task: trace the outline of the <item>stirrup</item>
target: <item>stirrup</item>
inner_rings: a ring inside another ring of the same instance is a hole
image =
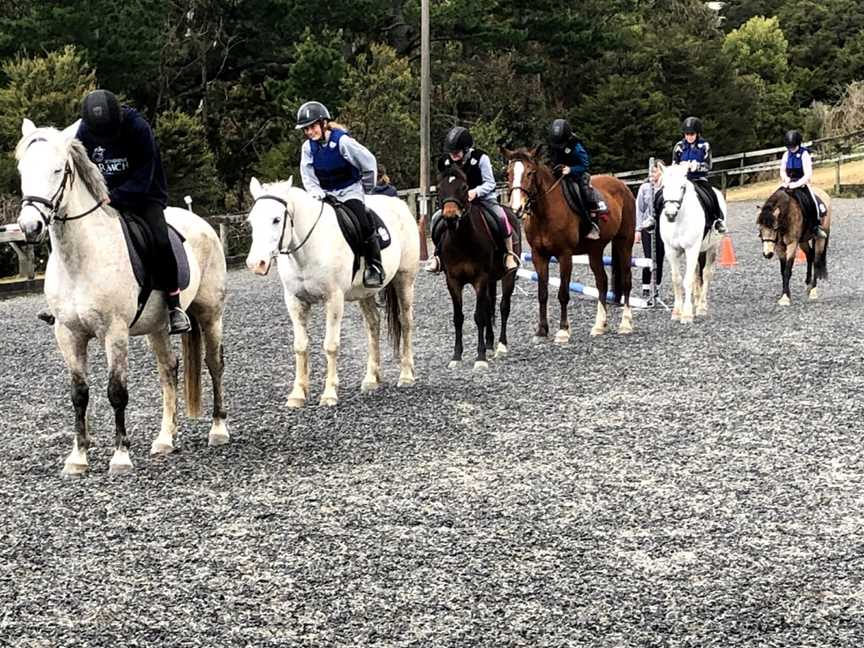
[[[522,266],[521,258],[514,252],[508,250],[504,256],[504,263],[506,272],[512,272],[517,270]],[[516,265],[513,267],[509,267],[506,262],[511,258],[514,260]]]
[[[591,229],[586,236],[587,239],[595,240],[599,240],[600,236],[600,231],[599,224],[592,221],[591,224]]]
[[[375,266],[367,266],[364,272],[363,281],[364,288],[379,288],[383,286],[385,278],[383,270]]]
[[[815,238],[824,240],[828,238],[828,234],[821,226],[817,226],[813,233]]]
[[[191,322],[188,316],[183,309],[177,307],[169,309],[169,334],[172,335],[188,333],[191,329]]]
[[[436,274],[441,272],[443,268],[440,260],[437,255],[432,255],[426,262],[424,266],[424,271],[431,273]]]

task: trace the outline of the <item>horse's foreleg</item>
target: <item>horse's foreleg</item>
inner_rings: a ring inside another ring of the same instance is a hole
[[[595,279],[595,283],[598,294],[598,298],[597,311],[594,325],[591,330],[591,336],[597,336],[605,334],[608,330],[608,311],[606,302],[608,289],[608,279],[603,262],[602,250],[598,253],[593,253],[589,255],[589,264]]]
[[[177,430],[177,391],[179,362],[170,345],[167,331],[159,331],[148,336],[151,348],[156,356],[163,399],[163,408],[160,432],[151,445],[150,455],[162,455],[169,454],[174,451],[174,440]]]
[[[115,414],[115,450],[110,463],[109,471],[113,474],[126,474],[132,471],[133,467],[129,453],[129,446],[125,421],[125,410],[128,403],[127,377],[128,369],[128,345],[129,339],[127,326],[125,322],[120,322],[110,327],[104,341],[109,372],[108,381],[108,397]]]
[[[476,300],[474,318],[477,329],[477,355],[474,366],[475,371],[488,368],[488,363],[486,357],[486,353],[485,332],[488,325],[491,315],[490,311],[488,285],[485,279],[479,278],[474,282],[473,286],[475,290]]]
[[[559,265],[560,283],[558,293],[558,298],[560,306],[560,316],[559,329],[554,338],[556,343],[561,344],[566,344],[570,338],[570,330],[568,314],[568,306],[570,299],[570,284],[572,276],[572,257],[566,253],[559,260]]]
[[[335,291],[326,304],[326,327],[324,343],[324,347],[327,363],[327,369],[324,390],[320,399],[320,405],[335,406],[337,402],[338,374],[337,364],[341,333],[341,325],[344,309],[344,294],[340,291]]]
[[[694,319],[693,286],[699,262],[699,245],[698,243],[691,248],[685,251],[685,273],[683,281],[684,297],[683,307],[681,311],[680,321],[684,324],[692,323]]]
[[[374,390],[380,386],[380,315],[374,295],[360,301],[359,305],[363,315],[367,336],[367,366],[366,373],[361,384],[361,391],[365,392]]]
[[[506,274],[502,280],[502,294],[500,307],[501,323],[499,342],[495,352],[495,358],[504,357],[508,352],[507,325],[511,309],[511,299],[515,288],[516,274],[514,271]]]
[[[784,254],[780,256],[780,264],[782,283],[782,293],[777,305],[785,306],[791,303],[790,283],[791,273],[794,262],[794,250],[790,256],[784,249]],[[786,249],[792,250],[791,247]]]
[[[549,267],[549,257],[543,256],[533,253],[533,264],[538,277],[538,295],[539,319],[533,342],[537,343],[547,338],[549,329],[547,315],[548,291]]]
[[[55,328],[55,336],[59,347],[70,373],[71,389],[71,399],[75,413],[75,433],[72,449],[64,464],[63,473],[68,476],[79,476],[84,474],[88,468],[87,452],[90,445],[90,439],[87,425],[86,412],[89,400],[89,387],[87,381],[87,338],[73,333],[68,329],[58,324]]]
[[[679,321],[683,309],[683,299],[682,280],[680,267],[681,259],[681,251],[674,248],[666,247],[666,254],[669,261],[670,271],[673,286],[674,302],[670,318],[674,321]]]
[[[497,281],[490,277],[487,287],[488,303],[488,310],[487,325],[485,331],[485,346],[487,350],[493,349],[495,341],[494,330],[495,309],[497,300]]]
[[[706,316],[708,313],[708,297],[709,287],[713,279],[717,249],[712,247],[705,254],[705,264],[702,273],[702,279],[700,299],[697,305],[696,316]]]
[[[454,350],[453,356],[448,368],[453,369],[459,366],[462,362],[463,348],[463,328],[464,320],[462,290],[462,286],[448,276],[447,281],[448,290],[450,294],[453,307],[453,319],[455,335]]]
[[[307,329],[310,310],[310,306],[291,296],[286,295],[286,302],[292,323],[293,333],[293,343],[295,355],[295,377],[292,389],[287,400],[287,407],[292,408],[299,408],[304,406],[309,392],[309,379],[308,338]]]
[[[210,321],[199,321],[204,336],[205,346],[205,360],[211,379],[213,391],[213,404],[212,423],[208,438],[208,444],[213,447],[227,444],[230,439],[226,423],[227,413],[224,403],[223,380],[224,366],[223,335],[222,320],[221,316]]]

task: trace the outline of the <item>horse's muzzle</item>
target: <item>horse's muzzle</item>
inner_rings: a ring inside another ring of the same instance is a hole
[[[259,276],[266,276],[269,272],[271,264],[271,259],[253,259],[248,256],[246,264],[248,269]]]
[[[40,242],[44,235],[45,229],[41,220],[28,220],[24,221],[19,220],[19,228],[24,235],[27,243],[35,243]]]

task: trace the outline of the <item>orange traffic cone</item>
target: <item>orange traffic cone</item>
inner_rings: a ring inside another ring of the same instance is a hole
[[[733,267],[737,264],[736,256],[734,250],[731,238],[728,234],[722,240],[720,248],[719,261],[720,266],[728,268]]]
[[[805,252],[799,247],[796,254],[795,260],[800,263],[802,262],[806,262],[807,258]]]

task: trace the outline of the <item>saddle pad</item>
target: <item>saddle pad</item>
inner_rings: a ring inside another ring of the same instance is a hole
[[[122,228],[135,278],[139,286],[143,287],[147,284],[151,290],[165,290],[164,286],[150,285],[152,256],[151,252],[152,242],[148,226],[143,220],[133,214],[122,214],[120,219]],[[178,269],[178,288],[183,289],[188,287],[190,280],[190,270],[188,258],[183,244],[186,239],[169,223],[168,228],[169,238]]]
[[[336,200],[327,201],[334,209],[340,229],[346,241],[354,254],[354,261],[352,269],[352,276],[356,274],[360,266],[360,261],[364,256],[365,252],[360,227],[356,217],[352,210]],[[379,237],[381,250],[387,249],[391,242],[391,235],[383,221],[374,211],[366,207],[366,211],[374,223],[375,230]]]

